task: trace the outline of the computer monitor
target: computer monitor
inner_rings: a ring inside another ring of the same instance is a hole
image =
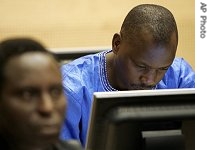
[[[93,97],[92,110],[90,116],[87,138],[85,149],[88,150],[195,150],[195,88],[191,89],[179,89],[145,90],[126,91],[106,92],[95,92]]]

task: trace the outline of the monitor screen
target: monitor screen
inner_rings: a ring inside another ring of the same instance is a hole
[[[89,123],[86,146],[85,150],[130,150],[128,149],[137,150],[169,150],[195,150],[195,88],[190,89],[172,89],[150,90],[121,91],[109,92],[96,92],[94,93],[92,106]]]

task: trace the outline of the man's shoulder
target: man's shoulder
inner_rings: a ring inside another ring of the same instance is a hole
[[[100,60],[101,60],[102,54],[104,52],[100,52],[98,53],[86,55],[72,60],[70,60],[61,66],[62,70],[68,70],[69,72],[69,69],[76,69],[76,70],[84,67],[85,66],[86,68],[90,68],[96,65],[98,65]]]
[[[170,68],[171,69],[172,69],[177,72],[178,71],[189,73],[192,72],[193,74],[194,71],[192,67],[189,62],[188,62],[182,57],[176,57],[173,62]]]
[[[79,57],[69,62],[72,63],[79,63],[87,61],[94,61],[99,59],[105,51],[103,51],[101,52],[95,53],[82,56],[83,57]]]
[[[184,66],[182,65],[190,66],[189,62],[188,62],[182,57],[175,57],[174,61],[173,61],[172,65],[178,65],[176,64],[181,65]]]
[[[182,63],[180,62],[185,61],[183,57],[175,57],[173,63],[173,64]]]

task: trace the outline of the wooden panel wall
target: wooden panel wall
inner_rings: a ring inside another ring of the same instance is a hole
[[[4,0],[0,0],[0,40],[11,37],[18,36],[29,36],[38,39],[45,44],[48,48],[60,48],[58,49],[67,48],[90,47],[96,47],[111,46],[111,40],[114,33],[119,32],[120,27],[123,20],[126,15],[131,8],[141,3],[156,3],[165,6],[172,11],[177,21],[179,32],[178,56],[183,56],[194,68],[195,64],[195,35],[194,31],[195,25],[194,26],[195,14],[195,4],[194,0],[141,0],[18,0],[14,1]]]

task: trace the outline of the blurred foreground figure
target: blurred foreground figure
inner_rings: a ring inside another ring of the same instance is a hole
[[[81,150],[81,145],[74,141],[72,144],[59,140],[59,134],[63,121],[66,108],[66,101],[63,90],[59,64],[53,55],[48,51],[37,41],[27,38],[16,38],[3,41],[0,44],[0,149],[5,150]]]

